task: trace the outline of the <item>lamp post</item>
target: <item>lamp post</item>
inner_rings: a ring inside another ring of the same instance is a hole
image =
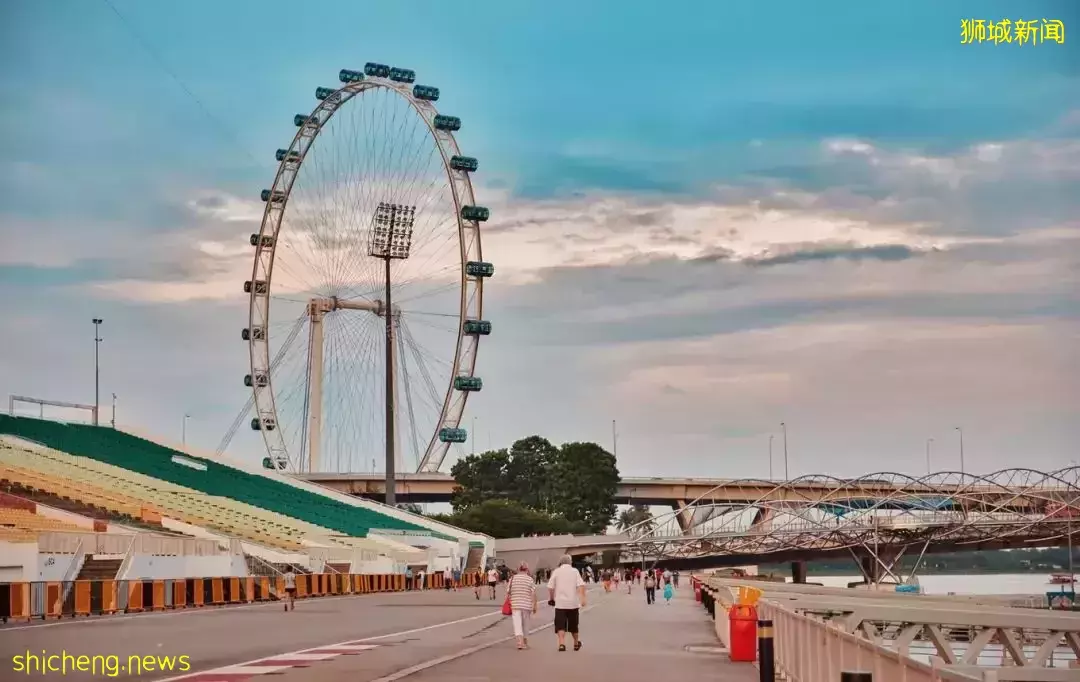
[[[784,468],[785,476],[785,481],[790,480],[788,462],[788,447],[786,423],[781,421],[780,425],[782,429],[783,437]]]
[[[117,394],[112,392],[112,409],[111,424],[112,428],[116,429],[116,412]]]
[[[965,474],[964,450],[963,437],[963,431],[961,427],[957,426],[955,429],[959,435],[959,443],[960,465],[961,474]]]
[[[925,446],[926,456],[926,464],[928,476],[931,472],[931,447],[934,440],[933,438],[927,438]]]
[[[186,449],[186,429],[188,421],[190,418],[190,414],[185,413],[183,417],[182,428],[182,444]]]
[[[617,435],[616,420],[612,419],[612,432],[613,446],[613,450],[612,455],[617,458]]]
[[[383,314],[386,322],[385,343],[385,429],[386,433],[385,444],[385,503],[393,507],[396,503],[396,492],[395,467],[396,463],[395,424],[396,394],[394,344],[395,340],[391,285],[391,261],[409,259],[416,206],[380,202],[374,216],[368,252],[370,256],[384,260],[384,277],[385,295]]]
[[[92,318],[95,330],[94,342],[95,341],[94,355],[95,369],[95,407],[93,415],[93,423],[96,427],[99,423],[100,391],[99,347],[102,340],[100,336],[100,326],[104,320],[98,318]]]

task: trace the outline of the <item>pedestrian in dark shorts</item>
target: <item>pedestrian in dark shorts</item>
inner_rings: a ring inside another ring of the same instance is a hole
[[[569,632],[573,640],[575,652],[580,650],[582,645],[579,633],[580,610],[586,606],[586,585],[580,574],[571,564],[572,560],[569,555],[564,555],[560,560],[558,568],[553,571],[548,582],[549,604],[555,607],[554,628],[557,636],[559,652],[566,651],[565,636]]]
[[[497,587],[499,579],[499,571],[494,566],[487,571],[487,582],[490,592],[490,600],[497,600]]]
[[[283,575],[285,595],[286,595],[285,607],[285,611],[295,610],[296,579],[296,575],[290,567]]]

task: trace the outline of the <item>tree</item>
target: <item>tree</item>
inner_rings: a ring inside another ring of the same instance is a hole
[[[423,510],[420,504],[414,503],[397,503],[396,506],[399,510],[400,509],[414,514],[423,515]]]
[[[595,443],[576,442],[563,445],[553,468],[552,510],[570,521],[583,523],[592,533],[604,533],[615,515],[616,507],[614,500],[620,478],[614,456]]]
[[[620,531],[626,531],[633,528],[632,535],[637,536],[645,535],[652,531],[654,526],[652,513],[646,505],[639,504],[635,504],[621,512],[617,521],[617,526]]]
[[[489,501],[511,500],[519,507],[546,515],[552,519],[548,525],[552,528],[561,527],[556,519],[560,517],[586,532],[603,533],[615,514],[614,496],[620,479],[614,457],[595,443],[570,443],[557,448],[541,436],[531,436],[515,442],[509,449],[496,450],[468,456],[456,462],[451,471],[457,484],[450,501],[459,526],[470,510]],[[529,523],[538,528],[543,525],[539,519],[530,517]],[[472,520],[490,527],[494,521],[482,519]],[[531,532],[562,532],[558,530],[535,530]],[[498,507],[487,507],[488,512]]]
[[[514,499],[529,508],[544,511],[551,511],[551,497],[552,469],[559,455],[559,450],[546,439],[535,435],[517,441],[512,445],[509,452],[510,458],[506,472],[507,478],[507,486],[514,491]]]
[[[510,456],[506,448],[467,456],[454,464],[450,472],[457,483],[451,498],[451,505],[456,512],[490,499],[506,499],[512,497],[514,492],[509,485],[507,475]]]

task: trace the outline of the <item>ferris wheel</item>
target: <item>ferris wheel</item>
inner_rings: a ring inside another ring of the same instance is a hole
[[[483,286],[495,267],[482,259],[480,223],[489,219],[489,209],[476,205],[470,175],[478,166],[477,159],[462,155],[454,136],[462,120],[436,111],[439,88],[417,84],[412,70],[368,62],[363,71],[341,70],[339,88],[318,87],[314,110],[293,117],[297,130],[289,146],[276,152],[278,167],[272,186],[260,194],[265,205],[260,230],[249,238],[255,254],[251,279],[243,284],[249,299],[249,321],[241,336],[249,344],[250,372],[243,381],[251,389],[255,414],[250,428],[261,433],[268,453],[263,466],[295,472],[374,472],[381,459],[388,475],[397,470],[438,471],[451,447],[469,438],[461,423],[468,395],[484,387],[475,371],[479,340],[491,332],[491,323],[483,319]]]

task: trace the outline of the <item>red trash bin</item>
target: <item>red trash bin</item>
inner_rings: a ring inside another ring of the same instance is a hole
[[[757,637],[757,614],[755,606],[739,605],[733,605],[728,613],[729,620],[730,660],[736,662],[752,662],[756,661]]]
[[[702,588],[701,584],[695,581],[694,584],[694,591],[695,601],[700,603],[702,599]]]

